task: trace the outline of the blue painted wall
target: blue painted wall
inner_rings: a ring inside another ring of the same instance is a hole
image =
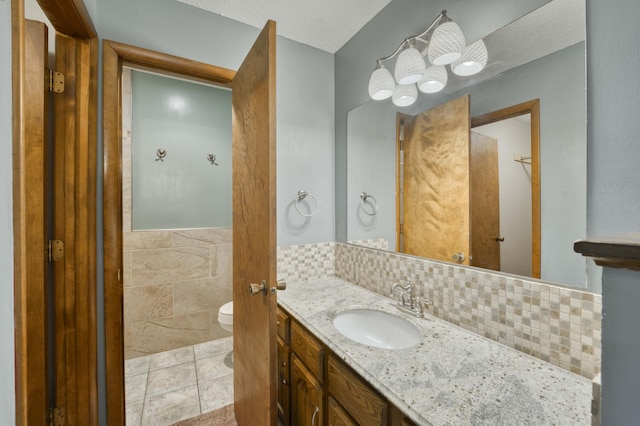
[[[0,418],[8,424],[15,424],[14,361],[14,325],[13,314],[14,310],[13,273],[13,240],[12,189],[12,156],[10,155],[12,143],[12,115],[11,52],[11,12],[10,1],[0,1],[0,93],[4,93],[0,98],[0,144],[7,155],[0,156],[0,377],[4,378],[0,382]]]

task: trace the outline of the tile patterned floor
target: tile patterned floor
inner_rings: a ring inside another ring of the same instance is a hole
[[[232,337],[225,338],[125,361],[125,392],[127,426],[164,426],[211,411],[229,404],[233,403]]]

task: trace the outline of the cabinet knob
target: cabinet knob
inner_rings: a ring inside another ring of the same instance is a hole
[[[283,279],[279,279],[277,282],[277,290],[282,291],[282,290],[286,290],[287,284],[286,286],[286,281]]]
[[[465,257],[464,253],[460,252],[456,253],[455,252],[452,256],[453,261],[460,263],[465,261]]]

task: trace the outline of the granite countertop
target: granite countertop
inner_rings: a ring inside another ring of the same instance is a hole
[[[338,278],[326,278],[308,282],[288,283],[286,291],[278,292],[278,303],[291,314],[393,404],[419,425],[590,425],[591,381],[585,378],[428,315],[421,319],[404,314],[394,307],[393,300]],[[418,327],[424,336],[423,342],[410,349],[392,350],[369,347],[350,340],[336,330],[331,321],[338,313],[354,307],[363,307],[387,312],[406,319]]]

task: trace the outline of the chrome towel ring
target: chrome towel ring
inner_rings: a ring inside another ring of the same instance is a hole
[[[378,211],[378,205],[377,201],[374,196],[370,195],[365,192],[360,193],[361,203],[361,207],[365,214],[372,216],[376,215]],[[365,207],[365,202],[366,202],[372,206],[368,211],[366,205]]]
[[[318,203],[316,198],[311,194],[304,190],[299,190],[295,199],[294,206],[296,210],[301,216],[308,217],[315,215],[318,209]],[[298,204],[300,200],[304,200],[308,196],[314,200],[315,206],[309,213],[303,213],[300,209]]]

